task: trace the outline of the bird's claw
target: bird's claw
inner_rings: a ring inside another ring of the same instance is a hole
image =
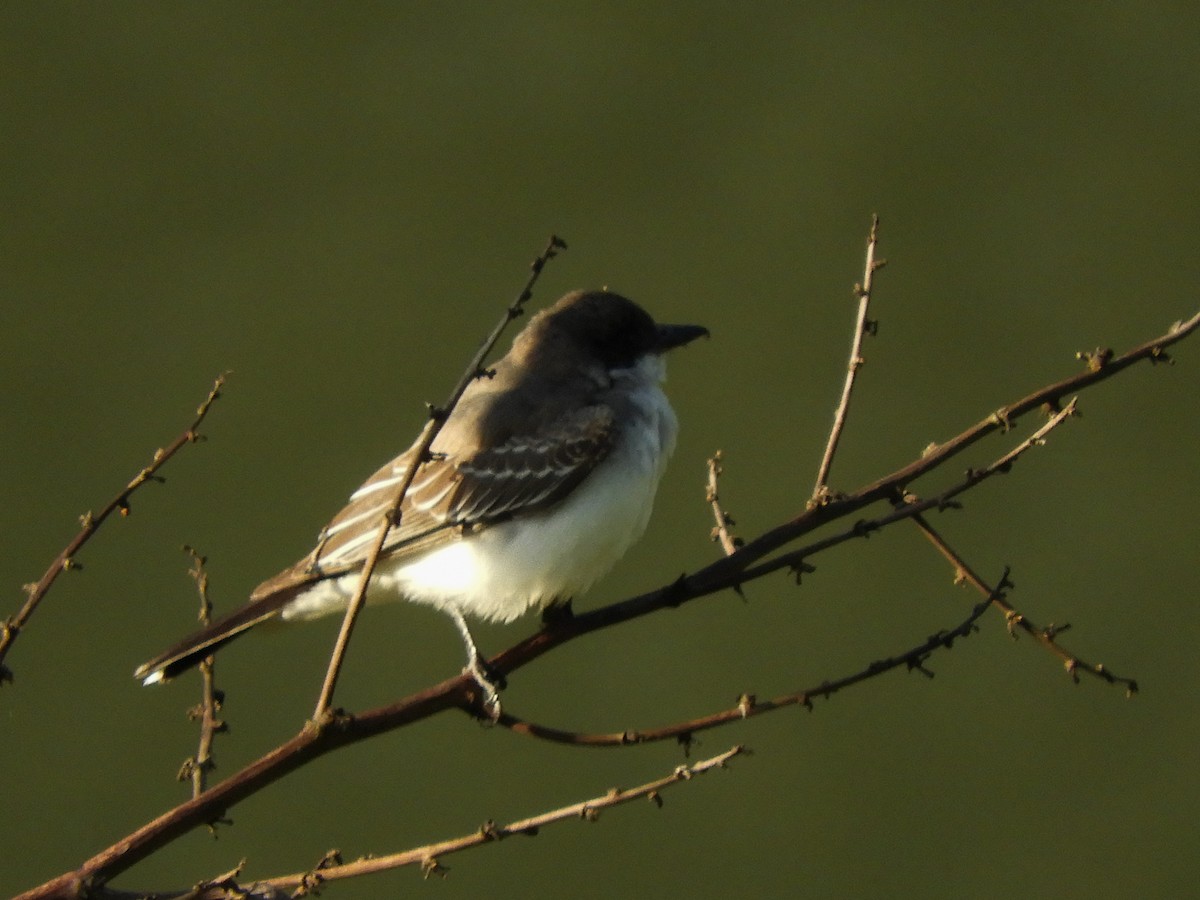
[[[465,674],[469,674],[482,691],[483,697],[483,708],[490,721],[494,723],[499,720],[502,710],[499,694],[507,685],[503,675],[489,666],[483,658],[477,655],[473,654],[464,670]]]

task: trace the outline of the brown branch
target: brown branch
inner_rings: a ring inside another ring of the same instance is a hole
[[[1200,311],[1188,319],[1175,322],[1167,332],[1099,365],[1090,362],[1086,370],[1039,389],[999,409],[944,443],[930,445],[919,459],[847,495],[831,498],[827,503],[809,508],[792,519],[748,542],[733,555],[716,562],[670,589],[686,599],[696,590],[706,590],[713,582],[728,586],[730,571],[747,569],[749,565],[805,534],[878,501],[887,499],[903,492],[904,487],[932,471],[994,432],[1009,429],[1020,417],[1045,405],[1056,409],[1061,399],[1106,379],[1141,361],[1161,362],[1169,360],[1164,349],[1189,336],[1200,326]]]
[[[224,698],[223,693],[215,687],[215,656],[211,654],[201,661],[199,668],[201,675],[201,702],[189,710],[188,717],[200,723],[200,737],[196,756],[185,761],[178,774],[179,780],[190,780],[192,785],[192,797],[197,797],[205,791],[208,772],[216,767],[212,755],[212,746],[216,734],[226,731],[226,723],[218,717]],[[208,576],[205,567],[206,559],[193,548],[185,545],[182,550],[192,558],[192,565],[188,573],[196,583],[200,606],[198,618],[202,625],[207,626],[210,622],[212,606],[208,594]]]
[[[864,336],[875,333],[875,323],[867,319],[867,315],[871,297],[874,273],[886,264],[886,260],[875,258],[879,224],[878,216],[874,215],[869,233],[863,279],[854,289],[859,301],[854,334],[852,340],[846,377],[824,454],[818,472],[813,492],[813,502],[819,504],[827,498],[829,491],[827,482],[835,454],[845,425],[852,393],[858,372],[865,361],[862,355],[862,344]]]
[[[596,747],[615,747],[673,739],[688,745],[695,733],[723,726],[733,722],[798,705],[811,709],[813,699],[831,696],[841,690],[864,682],[902,666],[933,677],[924,664],[929,656],[940,649],[950,649],[955,639],[968,636],[975,628],[975,624],[993,602],[1003,601],[1003,591],[1010,586],[1007,569],[992,594],[974,606],[967,617],[953,628],[933,634],[920,644],[893,656],[873,661],[857,672],[802,690],[759,702],[753,694],[743,694],[735,706],[703,716],[650,729],[629,730],[608,734],[565,731],[523,720],[507,713],[501,715],[498,723],[517,733],[558,743]]]
[[[525,305],[532,295],[532,290],[546,263],[557,255],[557,250],[566,249],[566,243],[556,235],[552,235],[543,251],[530,265],[530,273],[524,286],[477,351],[454,387],[446,403],[440,408],[431,407],[429,417],[415,445],[413,463],[409,465],[396,488],[391,502],[384,514],[361,572],[355,592],[348,604],[321,689],[312,720],[320,728],[330,719],[333,693],[355,623],[364,603],[368,584],[377,564],[389,531],[400,524],[401,506],[421,464],[428,459],[430,447],[453,410],[470,384],[479,378],[488,376],[483,364],[509,323],[523,314]]]
[[[1010,634],[1015,638],[1017,629],[1024,631],[1061,660],[1065,670],[1079,684],[1079,672],[1085,672],[1111,684],[1125,687],[1126,697],[1131,697],[1139,691],[1136,679],[1115,675],[1102,664],[1090,664],[1057,643],[1057,635],[1070,626],[1051,626],[1040,628],[1012,606],[1003,594],[995,593],[965,561],[951,548],[940,534],[918,513],[912,519],[914,523],[930,541],[955,568],[956,580],[966,581],[982,593],[990,597],[993,605],[1004,614]]]
[[[191,900],[225,900],[232,895],[250,898],[272,898],[286,896],[283,892],[298,889],[306,893],[315,893],[324,883],[418,865],[425,877],[446,873],[440,861],[447,856],[513,836],[536,836],[543,827],[571,821],[596,822],[601,811],[646,798],[660,808],[663,804],[661,792],[703,774],[725,768],[734,757],[748,753],[743,745],[737,745],[722,753],[689,765],[679,765],[669,774],[630,789],[613,788],[599,796],[503,825],[490,821],[471,833],[397,853],[368,857],[347,863],[340,863],[340,855],[332,851],[313,870],[238,884],[232,882],[237,870],[185,895]],[[109,900],[146,896],[121,891],[108,894]],[[155,892],[154,896],[166,899],[180,894]]]
[[[1005,427],[1025,413],[1105,379],[1144,359],[1163,360],[1163,349],[1191,334],[1200,324],[1200,312],[1186,322],[1175,323],[1168,332],[1096,367],[1044,387],[1001,409],[944,444],[933,447],[919,459],[845,497],[834,498],[761,535],[732,554],[670,584],[635,597],[559,621],[495,656],[488,664],[503,676],[576,637],[702,597],[780,568],[779,557],[753,568],[755,562],[804,534],[877,501],[901,496],[904,486],[941,465],[987,435]],[[474,687],[469,675],[460,675],[389,705],[350,716],[334,717],[325,728],[308,728],[200,796],[170,810],[70,871],[23,895],[23,899],[72,896],[73,887],[86,882],[111,879],[196,826],[212,820],[228,808],[316,758],[345,745],[421,720],[444,710],[470,707]],[[898,520],[930,508],[930,502],[920,502],[892,514]]]
[[[956,496],[995,474],[1008,472],[1019,457],[1034,447],[1043,445],[1048,434],[1077,412],[1077,400],[1073,400],[1024,440],[982,470],[968,472],[963,480],[937,497],[925,502],[911,496],[898,500],[893,514],[857,523],[849,529],[818,542],[788,553],[745,573],[745,577],[750,580],[780,569],[803,567],[809,557],[846,541],[866,536],[905,518],[916,521],[935,544],[985,596],[990,603],[1003,610],[1012,611],[1005,597],[1007,573],[998,588],[987,587],[914,510],[919,504],[926,508],[943,508]],[[693,731],[725,724],[733,719],[781,708],[821,694],[818,690],[807,690],[779,698],[760,708],[745,694],[737,707],[707,716],[653,729],[602,734],[569,731],[531,722],[506,714],[500,716],[497,723],[516,732],[554,742],[590,746],[615,746],[689,736]],[[905,659],[919,659],[933,650],[928,644],[890,658],[887,665],[874,663],[855,675],[823,684],[841,686],[858,683],[893,668]],[[1053,642],[1053,635],[1027,628],[1067,662],[1068,671],[1085,664]],[[1136,691],[1136,682],[1112,675],[1101,666],[1100,673],[1111,683],[1125,684]],[[982,609],[977,608],[966,622],[944,634],[959,635],[977,619]],[[1008,614],[1010,633],[1015,618]]]
[[[962,480],[933,498],[922,500],[910,495],[897,499],[892,513],[873,519],[860,521],[847,530],[779,556],[766,563],[747,569],[743,576],[748,581],[783,568],[796,568],[805,564],[809,557],[846,541],[865,536],[904,519],[913,520],[924,534],[955,567],[957,572],[986,596],[994,596],[994,605],[1005,614],[1010,635],[1019,627],[1061,659],[1067,672],[1078,682],[1078,671],[1086,672],[1111,684],[1124,687],[1129,697],[1138,691],[1137,680],[1112,673],[1102,664],[1090,664],[1058,643],[1056,637],[1070,626],[1038,627],[1007,603],[1004,593],[995,594],[949,546],[921,514],[934,508],[938,510],[951,506],[954,498],[993,475],[1007,473],[1018,458],[1033,447],[1043,445],[1049,432],[1077,413],[1077,398],[1073,399],[1026,439],[982,470],[969,470]]]
[[[779,555],[763,563],[748,568],[742,573],[745,580],[752,580],[782,569],[799,570],[810,557],[850,540],[866,537],[891,525],[930,510],[940,510],[953,507],[955,498],[995,475],[1008,473],[1017,459],[1032,448],[1043,444],[1048,433],[1076,412],[1076,401],[1072,400],[1067,407],[1055,414],[1027,438],[982,469],[968,469],[960,480],[933,497],[922,499],[907,492],[893,496],[893,509],[889,513],[870,519],[858,520],[849,528],[804,546]]]
[[[74,558],[107,519],[116,511],[124,517],[131,513],[130,498],[146,482],[164,480],[157,474],[184,446],[204,440],[198,430],[221,391],[229,372],[225,372],[217,377],[211,390],[197,409],[191,424],[168,445],[155,451],[151,463],[139,471],[114,498],[97,513],[89,511],[80,516],[81,529],[52,562],[39,581],[26,585],[27,599],[17,614],[0,623],[0,683],[12,680],[12,673],[3,663],[8,651],[40,603],[62,572],[82,567]]]

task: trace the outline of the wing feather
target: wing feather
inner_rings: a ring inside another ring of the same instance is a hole
[[[390,556],[419,553],[456,539],[463,524],[482,528],[520,513],[550,506],[567,496],[610,452],[613,440],[613,412],[608,406],[590,406],[531,435],[515,435],[498,445],[460,457],[440,454],[422,464],[404,499],[400,524],[390,527],[382,552]],[[348,503],[326,526],[317,547],[308,556],[262,584],[252,593],[251,602],[358,569],[366,558],[414,455],[411,449],[378,470],[352,494]]]
[[[534,436],[517,436],[497,446],[483,450],[456,466],[461,478],[450,502],[451,515],[456,522],[484,523],[505,519],[517,513],[549,506],[565,497],[609,454],[613,438],[613,414],[607,406],[594,406],[586,409],[555,428]]]

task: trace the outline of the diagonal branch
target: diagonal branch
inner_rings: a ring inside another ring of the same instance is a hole
[[[80,517],[81,529],[54,560],[38,582],[26,585],[27,599],[16,615],[0,623],[0,684],[12,678],[12,672],[2,664],[7,652],[42,600],[62,572],[82,567],[73,558],[87,543],[105,521],[116,511],[123,517],[130,514],[130,497],[146,482],[163,480],[157,473],[186,445],[199,442],[204,439],[198,430],[216,400],[220,397],[228,372],[217,377],[209,393],[197,409],[191,424],[170,444],[155,451],[150,464],[140,470],[115,497],[97,513],[89,511]]]
[[[565,241],[552,234],[543,252],[531,263],[528,279],[514,302],[507,307],[504,314],[481,345],[454,387],[446,403],[441,408],[431,408],[429,417],[416,443],[412,462],[397,486],[391,503],[383,515],[373,543],[363,565],[355,592],[348,604],[321,689],[312,720],[319,727],[329,719],[333,693],[356,620],[364,603],[368,585],[391,527],[400,525],[401,506],[421,464],[428,459],[429,450],[445,422],[470,384],[478,378],[486,376],[483,364],[509,323],[523,314],[525,303],[532,297],[532,290],[546,263],[555,257],[559,249],[566,249]]]
[[[490,821],[471,833],[397,853],[367,857],[347,863],[325,861],[314,870],[248,882],[239,886],[232,886],[226,877],[187,895],[190,900],[226,900],[232,887],[242,892],[234,895],[247,898],[272,898],[286,896],[283,892],[303,888],[306,893],[316,893],[319,887],[328,882],[418,865],[425,877],[446,872],[440,861],[447,856],[513,836],[535,836],[545,827],[571,821],[595,822],[603,810],[646,799],[661,807],[663,791],[706,773],[726,768],[733,757],[749,753],[743,745],[736,745],[722,753],[692,764],[678,766],[669,774],[632,788],[624,789],[613,788],[599,796],[506,824],[500,824]],[[112,892],[110,899],[142,897],[147,895]],[[164,898],[178,895],[156,892],[154,896]]]
[[[1077,404],[1074,398],[1066,407],[1055,414],[1027,438],[982,469],[968,469],[960,480],[933,497],[922,499],[906,492],[894,496],[892,511],[872,519],[858,520],[849,528],[799,548],[791,550],[745,570],[743,577],[749,580],[783,569],[799,570],[810,557],[847,541],[865,537],[897,522],[908,519],[930,510],[940,510],[951,507],[955,498],[993,476],[1009,472],[1017,459],[1034,447],[1042,445],[1050,431],[1075,414]]]
[[[992,593],[973,607],[967,617],[950,629],[937,632],[918,645],[893,656],[873,661],[857,672],[805,689],[762,701],[750,694],[743,694],[735,706],[703,716],[651,729],[602,734],[565,731],[523,720],[504,712],[497,723],[517,733],[558,743],[596,747],[615,747],[673,739],[688,744],[695,733],[723,726],[736,721],[798,705],[812,710],[812,699],[831,696],[840,691],[901,667],[931,675],[924,666],[928,657],[940,649],[949,649],[957,638],[969,636],[975,628],[975,624],[993,602],[1003,601],[1004,592],[1009,586],[1007,569]]]
[[[1004,594],[996,593],[947,543],[922,515],[918,514],[912,517],[913,522],[939,551],[955,567],[956,579],[965,581],[990,598],[992,604],[1004,614],[1010,634],[1014,637],[1018,628],[1034,638],[1043,646],[1061,660],[1065,669],[1075,682],[1079,684],[1079,672],[1085,672],[1110,684],[1124,686],[1128,698],[1139,692],[1136,679],[1115,675],[1102,664],[1090,664],[1057,643],[1057,635],[1070,626],[1050,626],[1039,628],[1011,605]]]
[[[1080,666],[1112,683],[1124,684],[1130,692],[1137,691],[1136,681],[1112,675],[1102,666],[1090,666],[1054,642],[1054,630],[1038,630],[1013,610],[1006,598],[1007,576],[995,589],[987,586],[914,509],[919,503],[922,508],[935,509],[947,506],[954,497],[995,474],[1007,472],[1019,457],[1034,447],[1043,445],[1048,434],[1077,412],[1077,399],[1073,400],[1029,436],[981,471],[969,471],[963,481],[933,499],[921,501],[911,496],[898,500],[892,514],[868,521],[859,521],[850,528],[823,540],[780,556],[745,573],[749,580],[783,568],[812,571],[806,562],[809,557],[844,542],[865,536],[905,518],[912,519],[956,567],[956,571],[978,588],[993,605],[1006,612],[1010,631],[1019,624],[1062,658],[1070,673]],[[603,734],[566,731],[503,714],[497,723],[520,733],[554,742],[590,746],[615,746],[684,737],[701,727],[715,727],[737,716],[745,717],[756,705],[744,695],[737,708],[649,731],[642,730]],[[824,684],[847,685],[894,668],[897,660],[922,658],[935,648],[924,646],[891,658],[894,664],[882,667],[876,662],[857,675]],[[758,711],[767,711],[797,702],[799,698],[821,695],[819,691],[810,690],[791,695]],[[975,610],[969,620],[946,634],[965,634],[964,628],[974,622],[982,610]]]
[[[1192,334],[1200,325],[1200,311],[1188,319],[1173,323],[1166,333],[1143,343],[1122,354],[1096,364],[1094,357],[1086,370],[1041,388],[997,410],[944,443],[930,445],[920,458],[848,495],[831,498],[828,503],[809,508],[792,519],[748,542],[733,555],[715,562],[671,589],[687,594],[715,582],[726,583],[732,570],[744,570],[773,551],[830,522],[846,516],[875,502],[888,499],[902,492],[904,487],[937,468],[984,438],[998,431],[1006,431],[1022,416],[1047,404],[1056,409],[1061,399],[1109,378],[1140,361],[1163,362],[1169,359],[1164,349]]]
[[[827,482],[833,461],[847,417],[851,396],[858,372],[865,361],[862,355],[862,343],[865,335],[874,333],[875,323],[867,318],[875,271],[886,265],[886,259],[875,260],[879,223],[878,215],[873,215],[868,239],[863,281],[854,288],[859,301],[856,323],[850,351],[847,374],[839,404],[835,412],[834,420],[817,476],[813,492],[813,501],[819,504],[827,498],[829,490]]]

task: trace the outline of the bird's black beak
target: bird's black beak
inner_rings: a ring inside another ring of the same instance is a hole
[[[709,331],[701,325],[658,324],[654,350],[659,353],[664,353],[670,350],[687,344],[700,337],[709,337]]]

